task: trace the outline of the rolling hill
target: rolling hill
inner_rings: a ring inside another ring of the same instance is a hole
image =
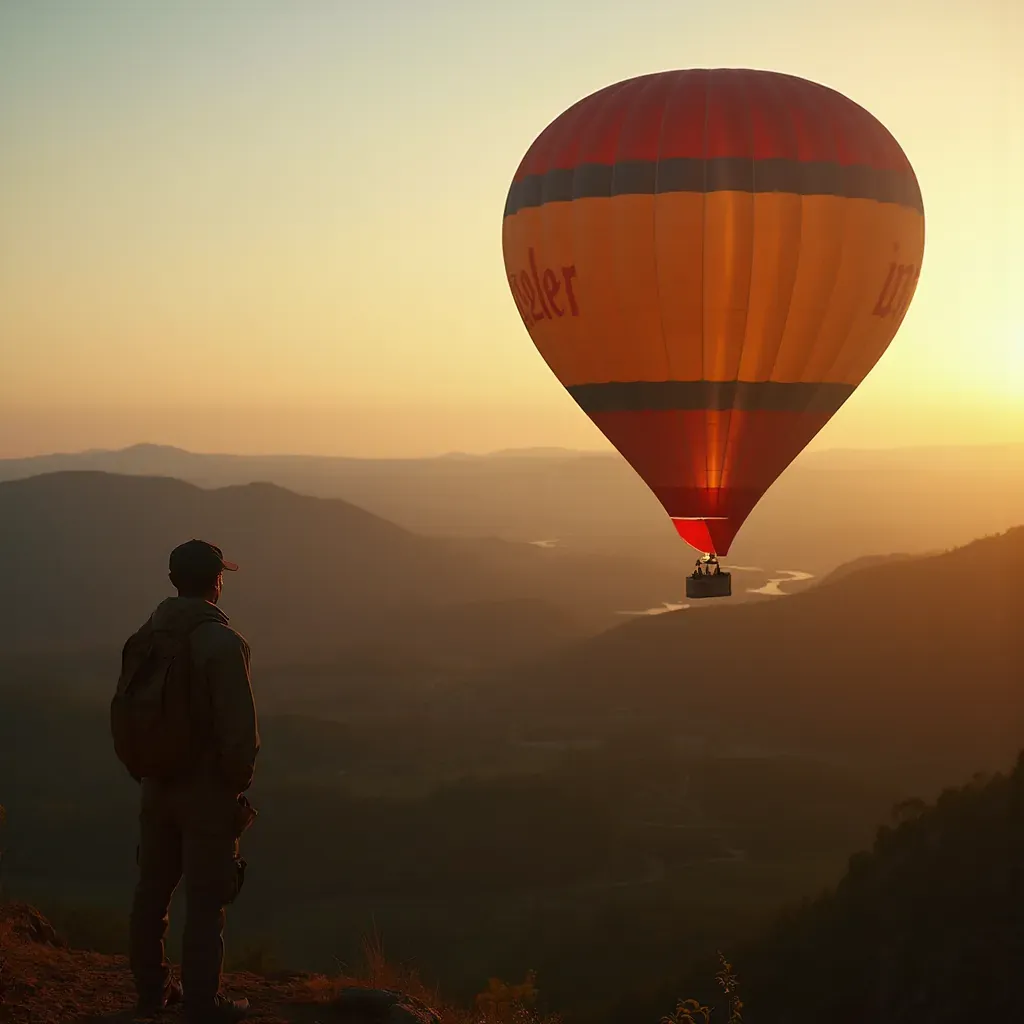
[[[123,450],[60,454],[0,462],[0,481],[58,471],[83,470],[176,477],[208,488],[267,481],[303,494],[344,499],[418,533],[459,536],[495,536],[521,542],[554,540],[573,549],[636,558],[685,561],[685,551],[657,501],[618,454],[548,450],[390,460],[288,456],[249,456],[198,454],[155,445],[140,445]],[[820,575],[858,557],[904,551],[917,554],[961,544],[1024,522],[1024,444],[859,451],[813,451],[802,454],[766,495],[739,536],[730,557],[735,563],[798,569]]]
[[[170,589],[166,576],[166,556],[173,545],[194,535],[214,539],[244,568],[228,580],[224,607],[250,639],[260,662],[310,664],[372,654],[391,663],[421,659],[442,667],[463,666],[522,655],[611,624],[621,603],[650,603],[680,586],[678,569],[494,540],[424,538],[343,501],[300,496],[266,483],[206,490],[177,480],[68,471],[0,484],[0,645],[7,658],[113,650]]]
[[[764,753],[810,752],[860,761],[896,762],[941,780],[1001,764],[1024,743],[1024,527],[935,556],[889,560],[850,571],[782,600],[723,607],[701,607],[632,622],[541,659],[527,671],[498,676],[490,688],[477,688],[477,697],[503,719],[518,715],[519,727],[560,722],[566,735],[591,735],[627,728],[686,742],[745,748]]]

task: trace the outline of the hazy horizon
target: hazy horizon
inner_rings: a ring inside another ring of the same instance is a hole
[[[500,243],[502,209],[511,176],[531,140],[566,106],[609,82],[674,66],[751,66],[780,70],[830,84],[870,110],[895,134],[916,169],[925,201],[927,241],[921,285],[900,333],[869,378],[813,443],[817,449],[1024,440],[1024,320],[1015,303],[1024,212],[1015,184],[1024,174],[1024,136],[1016,113],[1024,104],[1024,13],[1010,0],[891,6],[872,0],[855,9],[824,10],[806,0],[763,5],[737,0],[696,12],[664,0],[641,0],[627,8],[569,0],[556,8],[528,0],[513,21],[499,9],[448,0],[428,5],[392,0],[364,6],[264,2],[157,6],[105,0],[89,4],[39,0],[0,9],[0,130],[4,143],[0,254],[0,458],[148,442],[201,451],[407,456],[545,446],[603,449],[606,442],[551,375],[527,336],[506,286]]]
[[[94,454],[114,454],[139,449],[154,449],[171,450],[191,455],[232,458],[314,458],[377,461],[401,461],[455,457],[478,458],[498,457],[506,455],[563,454],[569,455],[621,457],[610,445],[586,448],[552,444],[519,446],[477,450],[452,448],[427,455],[396,455],[370,456],[342,452],[331,453],[291,450],[232,451],[220,449],[187,448],[170,443],[142,440],[116,447],[96,446],[85,448],[53,449],[12,456],[0,455],[0,460],[15,461],[64,456],[72,457]],[[835,454],[922,452],[1023,447],[1024,440],[1007,440],[964,442],[935,442],[918,444],[813,446],[796,458],[798,463],[807,453],[820,457]]]

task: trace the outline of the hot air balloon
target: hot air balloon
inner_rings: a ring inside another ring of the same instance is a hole
[[[849,397],[891,343],[916,289],[924,249],[924,206],[915,173],[897,141],[869,112],[834,90],[796,77],[765,71],[701,68],[652,74],[610,85],[569,107],[536,138],[513,177],[503,216],[503,252],[510,290],[530,336],[555,376],[660,500],[684,541],[709,556],[726,555],[737,532],[766,490]],[[728,592],[728,582],[698,567],[697,575],[717,582],[693,585],[694,594]]]

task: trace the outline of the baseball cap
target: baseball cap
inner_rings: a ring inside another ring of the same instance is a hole
[[[208,575],[214,575],[224,570],[235,571],[239,568],[237,564],[224,559],[222,549],[203,540],[192,539],[174,548],[169,556],[169,570],[173,575],[187,577],[202,577]]]

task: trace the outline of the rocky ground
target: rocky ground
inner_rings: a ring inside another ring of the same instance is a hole
[[[134,993],[126,958],[69,949],[45,919],[30,907],[19,904],[0,905],[0,1022],[15,1024],[130,1024],[134,1019]],[[267,977],[246,973],[227,974],[224,986],[227,993],[249,997],[253,1024],[470,1024],[511,1020],[543,1024],[513,1000],[497,1000],[470,1013],[442,1005],[412,977],[402,977],[378,962],[366,978],[335,978],[290,972]],[[178,1013],[168,1011],[160,1020],[175,1024],[183,1019]]]

